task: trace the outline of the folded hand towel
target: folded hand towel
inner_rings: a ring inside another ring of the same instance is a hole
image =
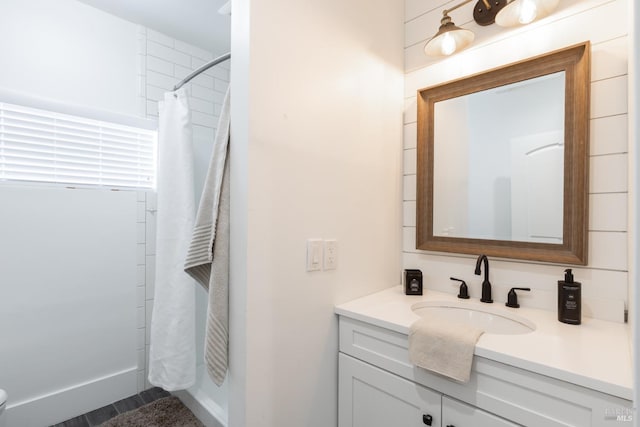
[[[425,317],[415,322],[410,326],[409,341],[409,351],[410,361],[417,366],[451,378],[461,382],[469,381],[475,345],[483,331],[478,329],[468,327],[464,325],[439,321],[436,317]]]

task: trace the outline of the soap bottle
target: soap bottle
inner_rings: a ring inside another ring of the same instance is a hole
[[[581,323],[581,283],[577,282],[574,282],[572,271],[571,269],[565,269],[565,279],[558,281],[558,320],[564,323],[577,325]]]

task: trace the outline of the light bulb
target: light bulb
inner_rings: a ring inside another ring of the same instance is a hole
[[[449,33],[445,33],[443,36],[442,40],[441,49],[442,54],[447,56],[450,55],[456,51],[456,41],[454,37]]]
[[[536,19],[538,13],[536,4],[534,0],[522,0],[521,6],[519,12],[518,21],[522,24],[526,24],[530,23]]]

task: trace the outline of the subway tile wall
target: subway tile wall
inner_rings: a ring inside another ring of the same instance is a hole
[[[589,205],[589,257],[587,266],[574,268],[575,279],[583,283],[583,314],[602,319],[622,321],[628,300],[627,225],[628,181],[627,82],[628,32],[625,20],[615,18],[627,15],[628,0],[563,0],[552,15],[536,23],[518,28],[480,27],[472,19],[473,2],[456,10],[450,15],[456,24],[474,31],[476,39],[470,48],[444,60],[429,58],[422,51],[424,44],[436,32],[443,10],[459,2],[454,0],[405,0],[405,92],[403,224],[403,268],[419,268],[423,271],[426,288],[452,293],[458,289],[450,283],[449,276],[466,279],[473,297],[479,294],[479,280],[473,273],[475,257],[462,255],[420,251],[415,248],[416,216],[416,90],[589,40],[591,44],[591,117]],[[556,310],[555,286],[566,266],[503,259],[491,261],[491,279],[497,300],[504,301],[511,286],[530,286],[533,292],[523,294],[519,301],[522,305],[550,310]]]
[[[215,57],[212,53],[150,29],[140,26],[138,31],[139,71],[138,79],[140,114],[150,119],[158,119],[158,102],[164,98],[164,93],[173,89],[174,85],[194,70]],[[155,273],[156,192],[138,192],[137,234],[138,238],[137,308],[138,312],[137,348],[138,354],[138,392],[152,387],[147,380],[148,373],[149,337],[151,314],[153,308]],[[224,96],[229,84],[229,63],[225,62],[208,70],[184,86],[188,95],[192,121],[195,157],[200,160],[206,157],[205,161],[197,161],[195,174],[203,176],[214,137]]]

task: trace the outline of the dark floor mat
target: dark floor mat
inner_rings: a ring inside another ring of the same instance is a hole
[[[182,402],[176,397],[172,396],[159,399],[137,409],[119,415],[100,425],[100,427],[205,427]]]

